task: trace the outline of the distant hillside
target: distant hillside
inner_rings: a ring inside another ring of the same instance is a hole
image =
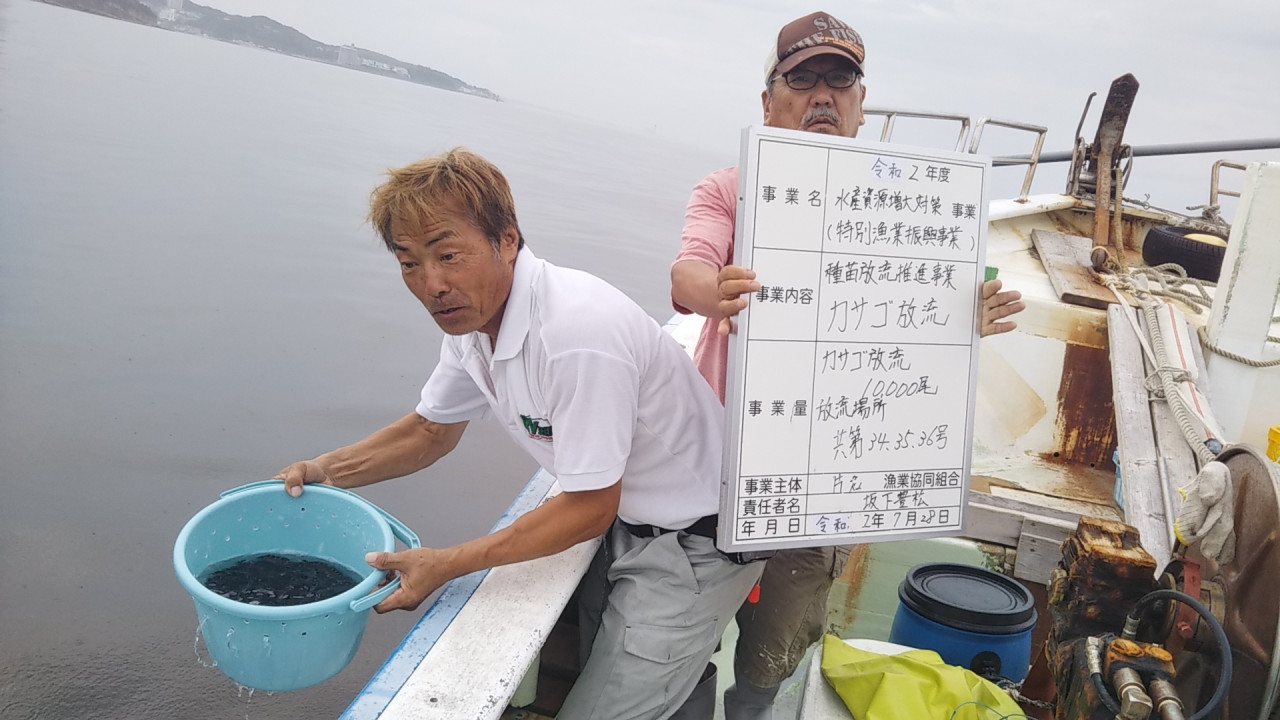
[[[429,67],[403,62],[395,58],[352,46],[336,46],[318,42],[295,29],[264,16],[248,17],[230,14],[191,2],[171,2],[167,0],[39,0],[44,2],[111,17],[268,50],[413,82],[434,87],[496,100],[502,99],[490,90],[471,85],[459,79]],[[170,7],[181,4],[181,9]]]
[[[157,26],[157,15],[152,9],[137,0],[40,0],[49,4],[82,11],[145,25]]]

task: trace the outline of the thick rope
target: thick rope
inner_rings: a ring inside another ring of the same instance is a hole
[[[1210,342],[1206,330],[1202,327],[1198,327],[1198,337],[1205,348],[1223,357],[1245,365],[1257,368],[1264,368],[1280,366],[1280,358],[1267,361],[1254,360],[1216,346]],[[1267,342],[1280,342],[1280,339],[1268,335]]]
[[[1179,381],[1175,379],[1175,374],[1185,375],[1182,368],[1174,368],[1167,366],[1159,366],[1158,371],[1166,401],[1185,437],[1202,464],[1216,459],[1216,453],[1206,446],[1205,439],[1192,418],[1193,413],[1185,400],[1177,391]],[[1158,308],[1161,303],[1152,301],[1142,303],[1142,309],[1157,357],[1165,357],[1164,348],[1164,338],[1158,327]]]
[[[1158,309],[1165,301],[1155,299],[1153,292],[1139,288],[1132,278],[1113,275],[1098,275],[1098,281],[1110,289],[1122,301],[1126,300],[1118,290],[1122,287],[1131,294],[1137,307],[1142,311],[1147,322],[1147,332],[1143,333],[1130,312],[1125,313],[1155,371],[1147,380],[1146,384],[1150,394],[1158,395],[1152,391],[1152,381],[1157,377],[1165,400],[1186,440],[1202,464],[1214,460],[1217,454],[1206,446],[1205,439],[1193,419],[1193,413],[1177,390],[1179,382],[1190,382],[1190,376],[1183,368],[1162,364],[1158,359],[1164,357],[1164,338],[1158,327]],[[1151,346],[1146,343],[1149,334]],[[1125,301],[1125,306],[1133,304]]]
[[[1212,300],[1205,287],[1217,287],[1215,283],[1188,277],[1184,269],[1175,263],[1166,263],[1152,267],[1132,267],[1127,276],[1097,276],[1098,282],[1109,287],[1123,289],[1136,297],[1143,292],[1156,296],[1175,298],[1184,301],[1196,314],[1212,306]],[[1198,335],[1204,348],[1209,351],[1248,366],[1260,368],[1280,366],[1280,358],[1267,361],[1255,360],[1221,348],[1210,341],[1203,327],[1198,327]],[[1145,277],[1157,286],[1144,291],[1132,279],[1138,276]],[[1280,336],[1267,335],[1264,341],[1272,343],[1280,343]],[[1271,323],[1280,322],[1280,316],[1272,316]],[[1193,287],[1196,292],[1184,289],[1185,284]],[[1113,285],[1109,278],[1116,278]]]
[[[1185,270],[1175,263],[1167,263],[1151,267],[1135,268],[1131,274],[1145,277],[1156,284],[1156,288],[1149,290],[1152,295],[1172,297],[1184,300],[1197,313],[1212,306],[1212,300],[1205,287],[1216,287],[1215,283],[1204,281],[1187,276]],[[1193,286],[1197,292],[1193,293],[1183,287],[1185,285]]]

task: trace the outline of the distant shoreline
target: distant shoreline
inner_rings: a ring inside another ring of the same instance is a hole
[[[503,99],[488,89],[475,86],[433,68],[409,63],[353,45],[337,46],[319,42],[291,27],[264,16],[249,17],[234,15],[184,0],[36,0],[44,3],[106,17],[256,48],[428,86],[497,101]]]
[[[151,9],[137,0],[36,0],[44,3],[106,17],[149,26],[158,26],[157,16]]]

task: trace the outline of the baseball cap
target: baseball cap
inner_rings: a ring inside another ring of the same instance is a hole
[[[818,11],[789,22],[779,32],[776,43],[767,61],[765,79],[767,83],[774,75],[787,72],[809,58],[824,54],[840,55],[852,61],[859,74],[864,74],[865,49],[861,37],[852,27],[823,11]]]

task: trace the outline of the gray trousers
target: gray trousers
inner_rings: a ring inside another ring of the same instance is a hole
[[[605,537],[580,586],[580,624],[583,670],[557,716],[560,720],[662,720],[671,716],[692,692],[727,625],[759,577],[763,564],[736,565],[716,550],[711,539],[682,532],[665,534],[655,538],[636,538],[616,521]]]

